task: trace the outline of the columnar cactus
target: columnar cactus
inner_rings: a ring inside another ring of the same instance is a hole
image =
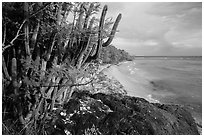
[[[4,57],[2,55],[2,65],[4,74],[6,79],[10,81],[12,80],[8,72],[5,61]]]
[[[122,14],[119,14],[117,17],[117,18],[113,26],[112,30],[108,39],[105,43],[104,42],[102,46],[105,47],[106,47],[111,44],[112,41],[114,37],[117,30],[118,25],[122,17]]]
[[[12,73],[12,84],[14,89],[14,93],[17,97],[18,93],[18,87],[17,74],[17,62],[16,58],[13,58],[12,61],[11,71]]]
[[[96,44],[93,44],[96,46],[92,46],[93,48],[93,50],[90,50],[89,48],[87,48],[92,42],[91,43],[91,39],[89,39],[90,35],[85,35],[89,38],[85,39],[86,42],[83,41],[83,44],[79,46],[82,46],[82,50],[81,50],[77,59],[76,64],[78,69],[86,62],[91,62],[89,61],[94,60],[100,57],[101,48],[104,47],[106,47],[111,44],[112,41],[114,37],[119,23],[122,17],[122,14],[119,14],[117,17],[116,21],[115,21],[112,29],[107,41],[104,44],[103,39],[103,34],[102,32],[104,28],[105,17],[108,9],[107,5],[106,4],[103,8],[102,13],[100,19],[98,33],[98,39]],[[85,19],[84,27],[87,23],[87,19],[90,14],[92,6],[92,4],[91,4],[87,14],[88,14]],[[91,31],[91,30],[94,19],[93,18],[90,22],[91,25],[89,26],[88,31],[92,32]],[[87,51],[88,49],[89,49],[89,51]],[[80,60],[84,59],[83,60],[83,61]],[[93,54],[94,53],[96,54]],[[87,55],[84,55],[85,54]]]
[[[42,11],[50,4],[38,3],[24,3],[23,9],[24,13],[24,19],[25,19],[18,29],[17,34],[9,44],[3,46],[3,52],[12,47],[15,54],[10,56],[8,51],[2,59],[3,71],[4,77],[9,81],[13,87],[14,94],[16,99],[19,99],[19,89],[26,87],[24,90],[29,91],[29,96],[34,95],[34,102],[29,102],[32,99],[26,100],[31,104],[30,106],[24,109],[20,101],[16,103],[18,107],[19,118],[24,128],[27,128],[27,124],[32,120],[39,120],[44,119],[49,111],[52,111],[55,106],[57,101],[63,104],[65,102],[71,97],[74,85],[78,84],[77,78],[82,76],[76,76],[81,70],[85,70],[86,67],[95,60],[100,57],[102,47],[106,47],[111,44],[122,16],[123,15],[119,14],[114,24],[106,42],[103,41],[104,37],[104,27],[106,14],[108,9],[107,4],[103,8],[102,13],[98,23],[93,14],[98,6],[96,3],[75,3],[75,5],[71,3],[58,3],[56,7],[54,2],[49,9],[56,8],[52,18],[54,21],[51,23],[44,22],[43,16],[49,16],[46,12]],[[67,23],[67,18],[69,14],[69,10],[74,12],[73,15],[73,21]],[[61,72],[66,70],[66,75],[59,75],[58,72],[52,75],[50,72],[56,71],[56,69],[60,69]],[[21,58],[17,54],[21,54],[27,65],[21,64]],[[24,48],[21,47],[14,43],[14,41],[23,44]],[[23,87],[19,88],[18,80],[23,82]],[[33,62],[38,62],[37,67],[33,67]],[[33,77],[35,78],[37,85],[32,83]],[[46,36],[46,39],[39,39],[39,36]],[[14,45],[18,47],[19,53],[13,47]],[[24,34],[23,40],[17,38]],[[55,10],[48,10],[49,13],[53,13]],[[32,22],[33,18],[35,14],[36,16],[35,21]],[[70,75],[71,71],[73,71],[74,75]],[[51,25],[51,27],[44,26],[42,25]],[[52,32],[47,32],[51,28]],[[46,32],[42,32],[43,28]],[[23,29],[24,33],[20,33]],[[7,65],[11,62],[11,66]],[[25,111],[22,116],[23,109]],[[28,99],[25,96],[24,100]],[[35,73],[35,76],[31,75]],[[26,92],[21,94],[27,94]],[[34,5],[37,7],[32,7]]]

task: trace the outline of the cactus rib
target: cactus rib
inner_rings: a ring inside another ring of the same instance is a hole
[[[102,46],[105,47],[107,47],[109,44],[110,46],[110,44],[112,41],[114,37],[117,30],[118,25],[122,17],[122,14],[119,14],[117,17],[117,18],[115,22],[111,31],[111,33],[107,41],[105,43],[104,42]]]

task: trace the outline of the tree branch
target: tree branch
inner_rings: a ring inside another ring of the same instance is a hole
[[[20,35],[19,36],[20,31],[27,20],[28,19],[25,19],[20,26],[15,37],[13,38],[11,42],[8,43],[11,43],[7,45],[2,48],[2,52],[4,52],[7,48],[12,47],[14,42]],[[40,12],[41,11],[45,9],[46,8],[48,8],[46,7],[52,3],[48,3],[45,5],[36,12],[30,15],[28,18],[30,18],[34,16]]]
[[[6,24],[4,24],[4,33],[3,44],[2,45],[6,44],[5,43],[6,35]]]
[[[24,20],[20,26],[17,32],[15,37],[13,38],[11,42],[8,43],[11,43],[2,48],[2,52],[3,52],[8,48],[12,46],[13,46],[14,41],[20,36],[19,32],[20,34],[20,31],[27,20]]]

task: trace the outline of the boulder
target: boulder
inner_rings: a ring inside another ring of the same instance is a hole
[[[79,135],[83,134],[98,135],[102,134],[103,135],[195,135],[199,134],[194,120],[190,113],[181,106],[177,105],[170,105],[154,103],[150,103],[143,98],[133,97],[128,96],[120,94],[108,94],[100,93],[92,94],[87,91],[78,91],[73,93],[72,99],[70,99],[68,103],[64,105],[63,110],[59,111],[59,116],[55,122],[54,128],[65,132],[62,134],[70,134]],[[54,129],[52,134],[56,134]]]

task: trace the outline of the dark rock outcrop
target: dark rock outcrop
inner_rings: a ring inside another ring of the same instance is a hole
[[[130,135],[143,135],[148,134],[152,135],[157,134],[171,135],[180,134],[184,135],[189,134],[193,135],[195,134],[199,134],[195,123],[190,113],[180,106],[176,105],[166,105],[155,103],[150,103],[144,99],[135,97],[125,96],[118,94],[107,95],[102,93],[92,94],[86,91],[82,91],[78,92],[74,92],[72,97],[67,104],[65,104],[57,119],[55,123],[54,129],[59,129],[65,134],[104,134],[109,135],[113,134]]]

